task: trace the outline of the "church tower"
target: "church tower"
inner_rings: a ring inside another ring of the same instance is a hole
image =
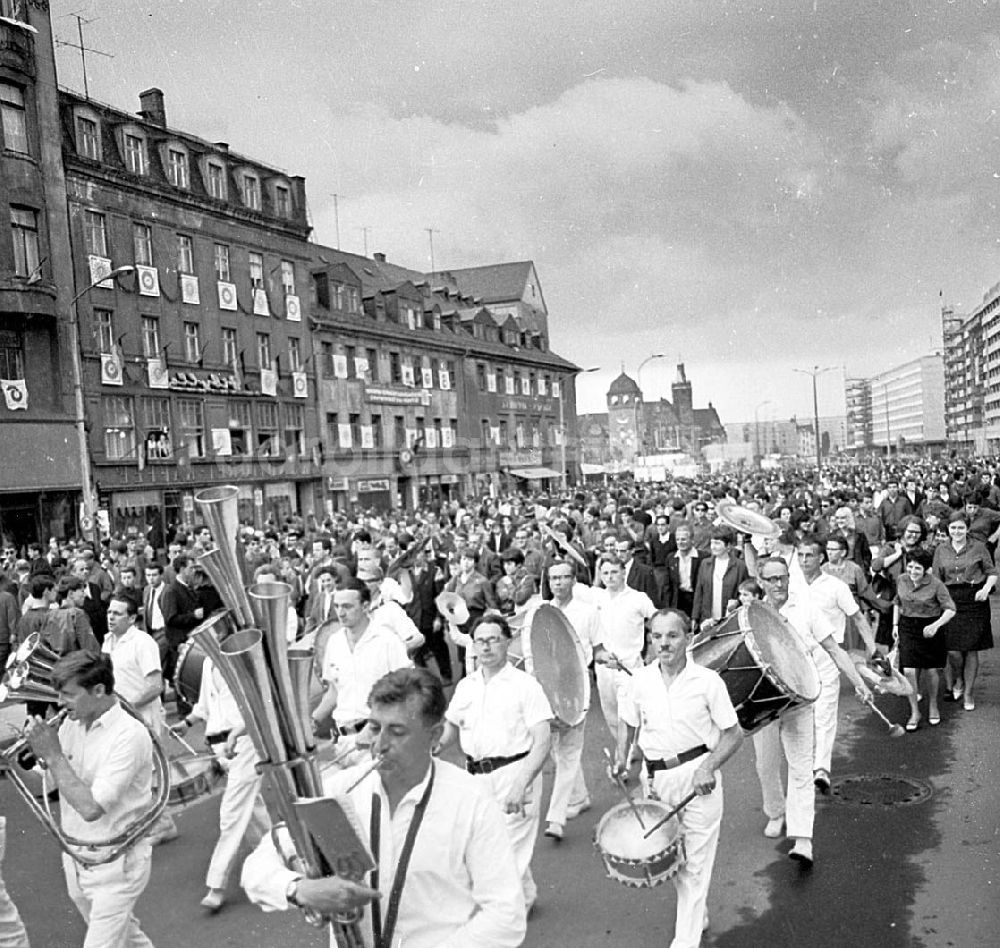
[[[609,436],[611,460],[614,468],[632,468],[636,455],[641,452],[642,444],[641,438],[643,402],[642,393],[636,382],[623,371],[611,384],[607,393]]]
[[[693,397],[692,386],[687,378],[684,363],[679,363],[676,368],[677,374],[676,381],[671,385],[673,406],[680,426],[690,426],[694,424],[693,407]]]

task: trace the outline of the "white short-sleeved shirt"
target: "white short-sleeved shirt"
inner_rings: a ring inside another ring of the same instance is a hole
[[[836,673],[836,664],[821,644],[826,638],[835,637],[834,628],[826,617],[813,602],[803,579],[803,584],[797,588],[797,593],[788,600],[779,612],[800,636],[804,645],[811,655],[822,677],[826,678]]]
[[[827,620],[832,628],[835,641],[839,644],[844,644],[847,618],[859,613],[859,607],[847,584],[839,578],[826,573],[822,573],[812,581],[805,583],[805,591],[817,609]]]
[[[243,720],[236,702],[221,673],[211,658],[206,657],[202,667],[202,675],[198,700],[189,713],[205,721],[205,735],[215,735],[242,726]]]
[[[105,812],[98,820],[88,822],[64,800],[60,807],[62,829],[67,835],[84,840],[107,840],[118,835],[149,807],[152,790],[152,739],[146,727],[116,703],[87,729],[81,722],[66,719],[59,728],[59,740],[69,764],[78,777],[88,786],[95,801]]]
[[[388,600],[383,602],[370,613],[370,624],[395,634],[404,643],[404,647],[413,643],[419,639],[420,633],[413,621],[406,613],[402,606],[394,601]]]
[[[103,641],[102,652],[111,656],[115,681],[115,692],[131,704],[149,687],[148,675],[154,672],[162,672],[158,645],[149,634],[132,625],[123,635],[117,637],[109,633]],[[136,710],[145,722],[156,729],[162,726],[164,718],[161,698],[157,698]]]
[[[637,670],[623,688],[619,700],[619,714],[628,725],[640,728],[638,744],[648,759],[662,759],[672,757],[703,744],[711,750],[717,746],[722,731],[738,723],[737,715],[723,680],[715,671],[689,661],[667,688],[658,661]]]
[[[632,667],[641,664],[641,655],[645,640],[645,621],[656,612],[656,608],[647,594],[627,586],[615,595],[605,588],[594,591],[600,622],[600,636],[602,644],[626,665]]]
[[[508,664],[487,681],[481,668],[459,681],[446,713],[446,719],[458,728],[463,752],[473,758],[513,756],[529,750],[532,745],[530,730],[537,725],[551,720],[554,716],[547,698],[540,684],[530,675]]]
[[[554,598],[547,603],[562,612],[576,635],[579,653],[584,666],[589,666],[592,660],[594,648],[601,644],[599,615],[596,608],[588,602],[580,599],[574,589],[573,596],[564,608]],[[530,672],[531,662],[530,637],[522,632],[521,641],[526,666]],[[525,629],[530,628],[533,611],[525,622]]]
[[[394,633],[370,623],[352,649],[345,628],[339,629],[329,637],[323,658],[322,675],[324,681],[333,683],[337,689],[337,704],[333,714],[341,726],[367,719],[369,714],[368,697],[375,682],[391,671],[412,665],[402,641]]]

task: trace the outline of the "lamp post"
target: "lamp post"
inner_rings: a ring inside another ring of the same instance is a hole
[[[889,396],[888,382],[882,379],[881,383],[883,387],[885,420],[886,426],[886,457],[891,459],[892,447],[890,425]]]
[[[83,513],[80,524],[84,537],[92,538],[96,523],[95,495],[90,463],[90,455],[87,437],[81,344],[80,339],[78,303],[83,296],[107,280],[113,280],[126,273],[136,272],[134,265],[124,265],[113,269],[107,274],[93,281],[73,297],[69,304],[70,340],[70,349],[75,409],[75,423],[80,464]]]
[[[816,380],[817,376],[825,372],[834,370],[837,366],[820,367],[815,365],[812,370],[793,369],[793,371],[811,376],[814,413],[814,427],[816,458],[816,481],[818,487],[821,477],[821,446],[819,424],[817,386]]]
[[[755,440],[755,463],[759,463],[759,460],[762,455],[760,448],[759,414],[759,409],[767,405],[772,404],[771,400],[767,399],[758,404],[754,410]]]
[[[561,485],[564,492],[568,487],[567,477],[567,462],[565,412],[564,408],[566,395],[565,391],[561,391],[559,401],[559,418],[561,470]],[[600,370],[601,366],[592,366],[587,368],[579,370],[577,374],[586,374],[595,372]],[[574,397],[575,395],[575,378],[574,380]]]

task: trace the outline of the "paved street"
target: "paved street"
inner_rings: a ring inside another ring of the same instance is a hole
[[[847,692],[843,693],[834,782],[848,776],[908,778],[933,791],[927,801],[895,806],[843,802],[838,793],[819,802],[816,833],[816,866],[807,874],[785,857],[789,843],[765,839],[750,743],[741,750],[726,772],[726,813],[710,902],[711,925],[705,948],[841,948],[859,946],[886,948],[974,948],[994,944],[1000,922],[998,820],[1000,809],[998,735],[1000,727],[1000,656],[987,652],[976,711],[968,714],[955,704],[945,704],[943,724],[896,739]],[[540,838],[533,867],[541,896],[529,927],[528,946],[666,946],[671,931],[674,897],[670,884],[651,890],[629,890],[606,879],[590,841],[596,820],[620,797],[603,775],[599,744],[605,733],[600,715],[592,711],[586,765],[595,808],[571,822],[563,844]],[[325,939],[296,916],[266,915],[248,904],[234,884],[226,910],[212,917],[199,908],[205,866],[215,838],[218,800],[197,801],[177,816],[183,838],[155,850],[153,880],[138,907],[143,926],[157,946],[270,948],[293,940],[297,948],[325,945]],[[8,850],[4,871],[11,891],[24,914],[35,948],[61,948],[79,944],[83,929],[64,891],[56,843],[41,829],[9,785],[0,782],[0,810],[8,816]],[[883,697],[878,704],[893,720],[906,721],[905,699]]]

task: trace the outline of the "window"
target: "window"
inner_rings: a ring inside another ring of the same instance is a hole
[[[394,352],[390,352],[389,356],[390,370],[390,381],[395,384],[400,384],[402,381],[402,373],[401,362],[399,353]]]
[[[160,352],[159,321],[157,317],[149,316],[142,316],[142,332],[143,350],[145,358],[159,358]]]
[[[360,414],[351,413],[348,418],[351,435],[351,445],[355,448],[360,448],[362,443],[361,435]]]
[[[294,265],[291,261],[281,260],[281,280],[284,296],[296,295],[295,284],[295,274]]]
[[[193,243],[191,237],[183,234],[177,234],[177,261],[178,271],[183,274],[191,274],[194,272],[193,249]]]
[[[104,257],[108,256],[105,216],[100,212],[84,210],[83,222],[85,246],[88,254]]]
[[[264,284],[264,271],[263,256],[255,252],[249,252],[248,257],[249,261],[250,277],[251,284],[254,289],[262,288]]]
[[[289,188],[284,186],[278,185],[275,189],[275,208],[277,216],[284,218],[291,218],[291,194]]]
[[[126,168],[131,172],[138,175],[145,175],[147,167],[145,147],[145,142],[143,138],[133,134],[125,133],[124,138]]]
[[[185,446],[188,458],[197,458],[204,457],[205,451],[204,405],[202,401],[194,399],[178,399],[177,405],[179,414],[181,443]]]
[[[153,266],[153,254],[151,228],[143,223],[133,223],[133,239],[134,261],[137,265]]]
[[[23,335],[20,331],[12,330],[0,330],[0,377],[7,379],[24,379],[24,356]]]
[[[229,402],[229,427],[233,456],[252,456],[253,448],[252,415],[251,402],[242,400]]]
[[[294,404],[287,404],[284,406],[285,412],[284,443],[286,455],[290,457],[300,457],[305,455],[304,414],[304,409],[302,405]]]
[[[488,445],[492,443],[490,419],[481,419],[481,444],[484,446]]]
[[[93,309],[95,328],[100,354],[113,354],[115,343],[112,312],[104,309]]]
[[[131,398],[124,396],[103,396],[102,401],[102,412],[104,423],[104,453],[108,460],[119,460],[136,457],[135,446],[135,434]]]
[[[37,213],[34,209],[10,206],[15,274],[20,277],[30,277],[39,271],[40,263]]]
[[[0,122],[3,134],[3,147],[7,150],[24,154],[28,153],[28,144],[25,107],[23,93],[19,87],[4,82],[0,84]]]
[[[486,374],[486,367],[482,364],[476,364],[476,371],[477,385],[480,391],[486,391],[487,387]]]
[[[271,354],[270,335],[266,333],[256,333],[257,345],[258,363],[261,368],[271,368],[272,359]]]
[[[337,413],[326,413],[326,437],[328,448],[335,451],[339,445],[339,419]]]
[[[191,322],[184,322],[184,335],[185,357],[188,362],[197,363],[201,362],[201,353],[200,330],[199,324]]]
[[[181,150],[170,148],[168,152],[167,173],[170,183],[179,188],[188,189],[190,185],[190,180],[187,153]]]
[[[345,288],[343,284],[336,282],[332,284],[333,304],[334,308],[340,310],[344,310],[344,294]]]
[[[290,371],[299,371],[301,368],[301,347],[299,338],[295,337],[288,337],[288,355]]]
[[[333,379],[334,375],[333,362],[334,348],[332,343],[327,341],[321,341],[320,370],[324,377]]]
[[[260,210],[261,206],[261,199],[259,178],[252,174],[243,174],[242,179],[243,202],[246,207],[253,210]]]
[[[214,244],[214,265],[217,280],[221,282],[230,282],[230,255],[228,246],[221,244]]]
[[[354,379],[358,377],[355,363],[357,350],[355,346],[345,346],[344,351],[347,364],[347,375],[348,379]]]
[[[384,440],[382,426],[382,416],[378,414],[371,414],[372,443],[374,449],[381,449],[384,445]]]
[[[360,291],[357,287],[349,286],[346,289],[346,301],[347,311],[352,314],[358,315],[362,314],[361,297]]]
[[[501,446],[509,446],[509,426],[507,421],[501,419],[499,422],[499,442]]]
[[[327,274],[323,273],[312,274],[311,289],[311,301],[317,305],[325,309],[330,309],[330,295],[329,280]]]
[[[368,377],[371,382],[379,382],[378,361],[378,355],[376,349],[366,349],[366,358],[368,365]]]
[[[216,163],[211,162],[207,164],[207,175],[206,184],[209,195],[214,198],[222,200],[226,200],[226,193],[225,170],[223,166]]]
[[[238,364],[238,349],[237,330],[232,328],[223,328],[221,332],[223,362],[235,372]]]
[[[173,447],[171,439],[170,408],[170,398],[146,396],[141,399],[143,428],[145,432],[146,460],[170,460],[173,456]]]
[[[398,415],[394,416],[393,435],[393,447],[397,448],[403,448],[406,444],[406,435],[405,416]]]
[[[98,123],[92,119],[81,116],[76,116],[76,141],[77,151],[80,156],[94,160],[101,160],[101,154]]]
[[[258,402],[257,407],[257,435],[258,457],[281,457],[281,445],[279,439],[278,416],[278,405],[273,402]]]

